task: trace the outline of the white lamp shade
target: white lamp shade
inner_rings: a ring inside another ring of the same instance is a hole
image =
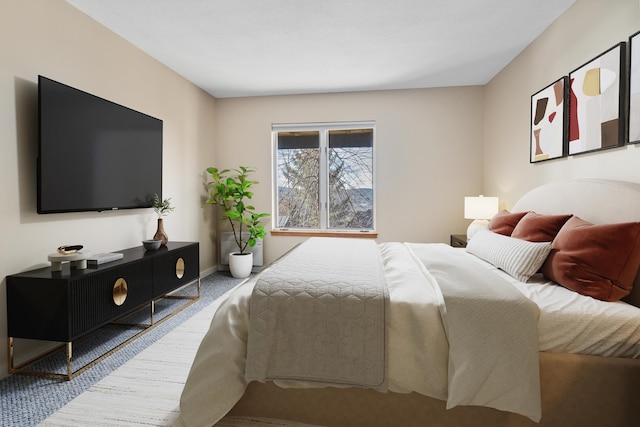
[[[489,197],[480,196],[476,197],[465,197],[464,214],[465,219],[472,219],[474,220],[469,226],[467,230],[467,240],[471,239],[474,234],[481,229],[487,227],[490,219],[498,212],[499,206],[498,197]]]
[[[487,220],[492,218],[498,211],[499,207],[499,201],[498,197],[489,197],[480,196],[476,197],[465,197],[464,210],[464,219],[483,219]]]

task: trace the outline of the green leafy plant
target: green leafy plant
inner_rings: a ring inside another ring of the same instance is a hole
[[[259,183],[248,176],[256,171],[252,168],[239,165],[239,169],[228,169],[220,170],[214,167],[207,168],[207,172],[211,175],[212,181],[208,183],[210,190],[206,203],[221,206],[223,213],[221,220],[228,220],[232,228],[236,244],[241,254],[245,253],[248,247],[253,247],[258,239],[263,239],[266,234],[265,228],[261,223],[261,219],[271,214],[265,213],[256,213],[255,208],[247,203],[253,196],[252,186]],[[243,231],[247,231],[249,235],[248,239],[243,239]]]
[[[166,198],[162,201],[157,193],[156,193],[153,200],[152,207],[158,216],[158,218],[162,218],[175,209],[175,208],[171,206],[171,198]]]

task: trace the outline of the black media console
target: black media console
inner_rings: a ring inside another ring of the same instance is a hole
[[[143,332],[159,323],[154,321],[154,304],[164,298],[179,298],[189,300],[171,313],[175,314],[198,299],[200,294],[199,281],[199,244],[188,242],[170,242],[156,251],[147,251],[142,246],[118,251],[125,256],[121,259],[85,269],[71,268],[70,263],[63,264],[62,271],[53,271],[48,267],[8,276],[6,281],[9,360],[9,372],[43,376],[69,380],[95,364],[126,344]],[[150,324],[134,325],[143,328],[141,332],[76,371],[72,367],[72,342],[99,328],[131,314],[148,306],[150,307]],[[14,366],[14,342],[15,338],[55,341],[66,347],[66,375],[27,369],[33,359]],[[197,281],[197,295],[170,294],[178,289]]]

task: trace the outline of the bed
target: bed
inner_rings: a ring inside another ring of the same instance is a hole
[[[467,250],[451,248],[441,244],[409,244],[394,242],[379,244],[383,274],[390,303],[370,310],[381,314],[388,333],[382,338],[387,351],[381,361],[371,357],[371,369],[353,378],[353,370],[338,378],[326,377],[327,372],[274,374],[281,366],[255,369],[256,355],[271,354],[274,348],[255,347],[247,332],[256,326],[248,311],[255,291],[272,277],[281,262],[293,277],[301,265],[285,261],[296,258],[297,249],[236,289],[221,305],[198,351],[181,398],[181,415],[187,426],[211,426],[226,414],[289,420],[327,426],[433,425],[438,426],[635,426],[640,418],[637,406],[640,386],[640,285],[637,276],[638,262],[637,237],[628,247],[633,256],[597,262],[595,267],[623,265],[618,269],[626,284],[610,286],[602,300],[624,294],[623,301],[601,301],[549,281],[540,269],[561,280],[572,267],[551,268],[568,265],[561,245],[569,227],[640,222],[640,184],[601,180],[572,180],[542,185],[523,196],[508,214],[534,219],[519,230],[535,234],[543,229],[536,220],[560,217],[561,225],[553,244],[539,241],[523,246],[545,262],[541,266],[519,262],[514,273],[513,258],[507,264],[492,250],[494,242],[520,245],[520,239],[494,232],[472,239]],[[486,326],[461,314],[469,310],[466,293],[478,291],[458,289],[456,279],[441,285],[443,267],[440,259],[455,259],[457,277],[467,269],[473,277],[483,278],[481,290],[494,286],[520,303],[515,312],[528,314],[514,317],[513,309],[489,299],[486,304],[503,307],[505,311]],[[300,358],[312,358],[318,351],[333,344],[318,335],[314,339],[323,345],[305,344],[311,354],[286,354],[273,358],[291,366]],[[375,265],[353,270],[345,266],[338,276],[371,281],[368,275]],[[482,336],[469,345],[460,342],[459,334]],[[318,256],[316,275],[325,277],[322,256]],[[422,301],[424,288],[434,294],[432,299]],[[532,318],[535,325],[533,333],[519,333],[530,326]],[[379,379],[380,362],[385,366],[384,378]],[[485,369],[492,357],[501,362]],[[508,245],[508,254],[521,251]],[[509,322],[500,322],[501,316],[511,316]],[[616,227],[607,235],[620,236]],[[381,341],[367,337],[378,348]],[[368,330],[378,331],[366,319]],[[336,247],[334,256],[345,258]],[[307,249],[316,252],[323,244]],[[466,384],[476,382],[469,392]],[[266,336],[267,344],[277,341]]]

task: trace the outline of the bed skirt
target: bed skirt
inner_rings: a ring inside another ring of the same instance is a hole
[[[408,426],[419,426],[458,427],[462,426],[487,427],[565,427],[636,426],[640,415],[640,410],[637,405],[640,394],[640,359],[609,358],[574,354],[541,352],[539,356],[542,398],[542,420],[538,424],[523,416],[484,407],[462,406],[447,410],[445,402],[415,393],[405,394],[389,392],[383,393],[361,388],[284,389],[269,383],[250,383],[243,397],[228,414],[237,416],[250,416],[290,420],[324,426],[365,426],[369,427],[397,425]]]

